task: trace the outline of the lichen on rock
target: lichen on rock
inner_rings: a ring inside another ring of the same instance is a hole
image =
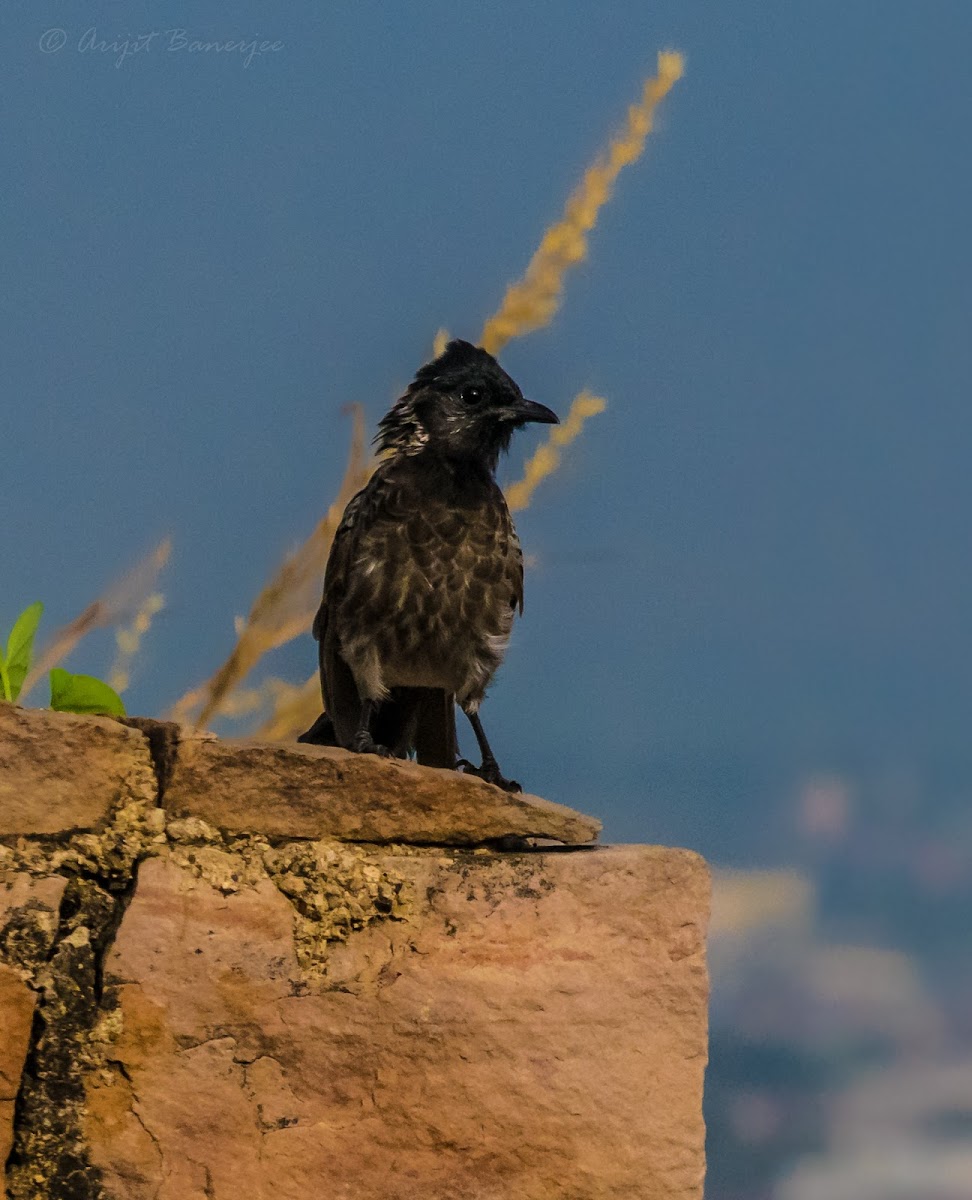
[[[80,874],[101,878],[110,888],[123,888],[130,885],[135,864],[145,857],[160,852],[166,843],[164,811],[155,803],[154,794],[122,793],[100,829],[66,836],[29,838],[20,836],[10,844],[0,846],[0,872],[26,871],[37,877]]]
[[[310,976],[325,975],[328,944],[345,941],[356,931],[383,919],[401,919],[409,909],[406,883],[376,865],[370,848],[327,839],[312,841],[289,841],[276,845],[261,834],[225,835],[199,818],[181,818],[169,822],[165,830],[170,841],[169,858],[228,896],[269,878],[294,909],[295,946],[299,964]]]
[[[0,961],[15,969],[23,978],[32,981],[37,970],[45,962],[53,944],[58,925],[57,911],[37,898],[31,897],[22,904],[9,910],[6,914],[0,927]]]
[[[380,920],[404,918],[411,905],[406,882],[379,867],[363,847],[323,840],[309,843],[291,842],[277,848],[267,847],[262,859],[270,877],[295,908],[295,945],[299,965],[312,976],[326,973],[328,943],[346,941],[354,932]]]

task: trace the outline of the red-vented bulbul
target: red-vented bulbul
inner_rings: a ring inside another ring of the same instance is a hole
[[[299,740],[406,758],[411,752],[425,765],[462,768],[508,790],[519,790],[519,784],[503,778],[477,715],[484,693],[506,650],[514,617],[523,602],[522,552],[505,499],[494,477],[500,453],[508,448],[513,431],[530,422],[557,423],[553,411],[529,400],[489,353],[465,341],[453,340],[441,355],[420,369],[411,385],[380,423],[375,445],[386,455],[365,488],[349,502],[334,539],[326,569],[322,602],[312,629],[318,642],[325,714]],[[483,762],[479,768],[457,758],[454,703],[467,714],[480,748]]]

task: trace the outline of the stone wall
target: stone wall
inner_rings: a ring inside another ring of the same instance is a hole
[[[11,1200],[570,1200],[701,1200],[704,1168],[701,1098],[706,1049],[706,867],[691,852],[647,846],[599,847],[593,820],[533,797],[507,795],[471,777],[332,750],[182,737],[176,726],[24,710],[0,703],[0,1152]]]

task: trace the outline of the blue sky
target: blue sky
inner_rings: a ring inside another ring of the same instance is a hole
[[[531,556],[525,614],[483,715],[504,769],[538,792],[602,815],[613,839],[686,842],[719,859],[753,855],[753,831],[795,773],[873,754],[904,762],[966,754],[972,673],[969,473],[972,279],[969,50],[972,6],[956,3],[483,3],[247,3],[9,1],[1,15],[5,222],[0,359],[4,390],[0,623],[42,598],[47,631],[71,617],[166,532],[175,550],[163,582],[168,604],[146,643],[127,704],[154,715],[221,663],[233,641],[232,621],[333,497],[346,459],[345,402],[363,401],[372,427],[427,354],[437,326],[473,339],[667,46],[685,52],[688,72],[669,97],[645,158],[624,174],[551,328],[508,345],[502,361],[529,395],[562,411],[583,386],[610,401],[517,523]],[[174,28],[194,37],[281,42],[253,60],[167,49]],[[315,651],[309,636],[279,655],[274,668],[296,680],[310,673]],[[85,45],[153,33],[148,50],[123,60]],[[76,653],[73,668],[104,673],[111,647],[105,638]],[[514,479],[540,432],[522,434],[502,475]],[[63,28],[64,48],[43,52],[42,35]]]

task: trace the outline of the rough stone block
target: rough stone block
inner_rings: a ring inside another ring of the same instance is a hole
[[[315,970],[300,966],[312,935],[298,877],[249,875],[224,852],[147,861],[105,967],[107,983],[117,988],[119,1034],[104,1069],[88,1082],[86,1139],[109,1196],[127,1200],[237,1200],[241,1196],[279,1200],[457,1200],[700,1200],[703,1175],[702,1079],[706,1053],[706,977],[703,942],[708,898],[708,871],[695,854],[648,846],[523,854],[431,850],[355,851],[363,880],[390,880],[398,901],[390,913],[373,912],[356,933],[318,947]]]
[[[194,738],[172,725],[33,712],[0,705],[0,1152],[9,1156],[7,1186],[11,1200],[96,1196],[103,1200],[553,1200],[700,1200],[703,1174],[702,1081],[706,1050],[706,978],[703,943],[708,897],[706,866],[690,852],[648,847],[595,847],[598,822],[531,797],[510,796],[471,777],[317,747],[271,746]],[[572,846],[503,853],[496,844],[509,835],[556,839]]]
[[[223,830],[258,832],[270,837],[336,838],[348,842],[471,845],[511,835],[556,839],[568,844],[584,844],[596,839],[601,823],[570,809],[526,794],[509,794],[470,775],[331,748],[189,738],[182,742],[165,794],[165,809],[175,817],[194,815]]]
[[[0,836],[53,834],[97,828],[124,794],[155,789],[155,776],[146,740],[141,733],[110,718],[28,709],[0,701]]]

